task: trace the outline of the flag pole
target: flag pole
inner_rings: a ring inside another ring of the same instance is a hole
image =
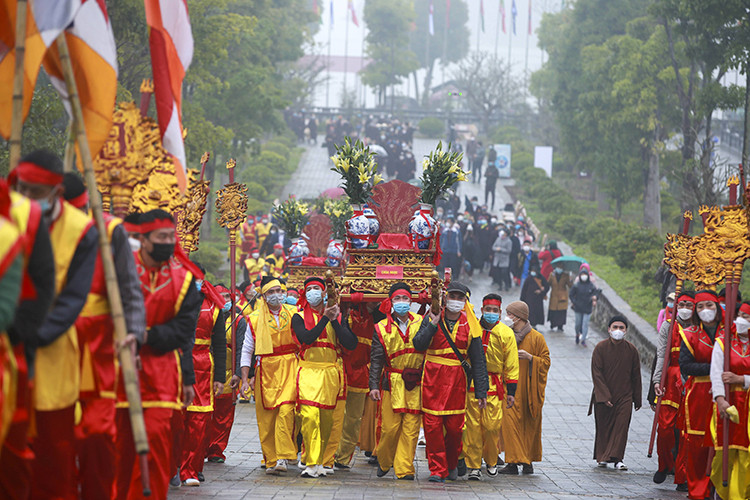
[[[479,50],[480,38],[482,19],[483,12],[480,10],[480,14],[478,18],[477,32],[476,51],[478,54]],[[480,2],[480,9],[482,4]]]
[[[75,125],[75,121],[71,118],[68,128],[68,137],[66,142],[66,146],[63,164],[63,168],[64,172],[73,172],[73,163],[75,154],[76,132]]]
[[[531,0],[529,0],[528,21],[528,25],[526,41],[525,52],[524,78],[524,96],[527,97],[528,95],[528,68],[529,48],[529,44],[531,32],[531,12]]]
[[[64,31],[57,39],[57,44],[64,77],[75,124],[74,128],[83,166],[93,216],[99,235],[99,251],[103,266],[109,305],[114,326],[114,339],[117,345],[121,345],[127,335],[127,331],[119,287],[106,226],[103,216],[103,210],[94,172],[92,156],[87,139],[83,114]],[[130,349],[122,348],[118,352],[129,408],[129,413],[136,452],[140,458],[139,462],[144,496],[151,496],[150,486],[148,464],[149,445],[144,421],[139,384],[135,367],[135,360]]]
[[[359,83],[361,91],[362,99],[362,108],[366,108],[366,88],[362,81],[361,70],[362,70],[365,57],[365,49],[366,33],[364,25],[362,28],[362,37],[361,60],[359,70],[357,73],[359,79]]]
[[[11,130],[9,144],[9,160],[8,171],[12,168],[19,162],[21,155],[23,120],[23,93],[25,46],[28,4],[26,0],[18,0],[16,10],[15,65],[14,71],[12,105],[11,126]]]
[[[496,28],[495,47],[495,51],[494,54],[496,60],[498,56],[499,36],[500,26],[501,14],[499,10],[497,14]],[[501,2],[504,0],[498,0]]]
[[[445,68],[447,65],[447,56],[448,36],[449,14],[449,0],[446,0],[446,10],[445,17],[444,30],[443,49],[441,61],[441,76],[442,80],[441,83],[445,83]],[[427,91],[427,89],[424,90]]]
[[[327,59],[326,70],[327,68],[326,89],[326,108],[329,108],[329,93],[330,81],[331,47],[331,33],[333,28],[332,23],[329,24],[328,37]],[[334,19],[331,11],[329,18],[330,19],[329,23]],[[332,2],[330,7],[328,8],[332,8]]]
[[[344,48],[345,52],[344,59],[344,79],[343,88],[344,94],[343,98],[347,100],[347,96],[348,70],[348,57],[349,25],[352,5],[348,3],[347,12],[345,27],[345,44]]]

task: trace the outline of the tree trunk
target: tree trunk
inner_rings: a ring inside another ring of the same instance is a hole
[[[419,92],[419,88],[417,75],[417,71],[416,70],[412,72],[412,74],[414,83],[415,93],[415,99],[418,104],[420,101]]]
[[[656,148],[653,144],[648,150],[648,171],[645,182],[643,224],[648,227],[652,227],[661,232],[660,182],[660,172],[659,155]],[[658,126],[654,136],[658,138]]]
[[[746,61],[746,87],[744,111],[744,124],[743,137],[742,156],[741,161],[747,175],[748,172],[748,150],[750,147],[750,61]],[[740,186],[743,190],[744,186]]]
[[[485,135],[489,135],[489,117],[492,110],[490,109],[484,109],[482,115],[482,131]]]
[[[428,64],[424,82],[422,100],[422,105],[425,109],[429,103],[430,92],[432,79],[434,66],[434,58]]]

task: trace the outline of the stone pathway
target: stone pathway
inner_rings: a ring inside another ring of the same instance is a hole
[[[429,473],[423,447],[418,448],[416,460],[417,480],[413,482],[395,481],[391,473],[383,479],[375,477],[376,468],[367,464],[365,456],[358,453],[351,471],[337,471],[333,476],[311,480],[300,478],[296,467],[291,467],[285,478],[268,476],[260,467],[261,455],[253,404],[237,405],[235,422],[225,464],[206,464],[204,472],[207,481],[197,488],[182,488],[170,492],[169,499],[196,498],[249,499],[270,498],[278,499],[289,498],[351,499],[372,498],[401,499],[546,499],[591,498],[676,499],[686,496],[676,492],[669,481],[656,486],[651,479],[657,465],[656,458],[647,459],[646,454],[653,415],[646,405],[633,415],[625,461],[631,470],[624,472],[598,469],[592,458],[594,419],[586,415],[591,392],[590,359],[593,346],[605,336],[599,331],[591,330],[588,349],[575,345],[573,329],[574,319],[570,311],[564,332],[550,332],[540,327],[550,348],[551,366],[543,415],[543,460],[535,465],[535,475],[483,477],[481,482],[469,482],[464,477],[453,483],[435,484],[427,482]],[[296,194],[300,197],[314,196],[324,189],[336,185],[335,174],[329,176],[325,149],[312,147],[305,155],[302,166],[305,182],[299,177],[291,180],[285,192]],[[461,279],[472,288],[475,306],[479,304],[483,295],[495,290],[486,274],[475,274],[474,280]],[[461,195],[483,195],[482,186],[465,183]],[[414,146],[419,158],[433,146],[432,141],[418,140]],[[502,294],[506,304],[518,298],[519,288]],[[498,185],[498,203],[508,201],[507,192]],[[647,388],[648,368],[643,366],[644,396]]]

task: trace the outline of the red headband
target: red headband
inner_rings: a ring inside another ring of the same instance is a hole
[[[123,222],[122,225],[125,230],[129,233],[140,233],[141,230],[139,225],[137,224],[132,223],[128,222]]]
[[[494,299],[485,299],[483,302],[483,306],[492,305],[499,307],[502,307],[502,303],[500,300]]]
[[[225,293],[230,294],[230,290],[225,287],[226,286],[220,285],[218,285],[214,287],[219,293]]]
[[[63,175],[50,171],[30,162],[21,162],[13,170],[10,177],[13,183],[17,179],[27,183],[54,186],[61,184],[63,181]]]
[[[85,207],[85,206],[89,201],[89,196],[87,190],[77,196],[66,201],[72,205],[77,208],[81,209]]]
[[[146,234],[151,232],[155,230],[167,228],[168,229],[175,229],[175,223],[170,219],[156,219],[150,222],[138,224],[136,230],[142,234]]]
[[[304,286],[305,292],[312,284],[318,285],[325,289],[326,287],[325,281],[319,278],[313,278]]]
[[[687,294],[682,294],[676,299],[676,303],[682,302],[686,301],[694,304],[696,301],[694,298]]]
[[[393,299],[394,297],[401,296],[407,297],[411,300],[411,293],[408,291],[402,288],[395,290],[390,296],[390,299]]]
[[[744,303],[740,306],[739,311],[742,312],[743,312],[747,314],[750,314],[750,304]]]
[[[283,249],[283,246],[279,243],[278,243],[273,246],[274,249]]]
[[[698,294],[697,292],[695,299],[695,303],[696,303],[703,301],[710,301],[715,303],[719,303],[718,297],[714,294],[710,292],[699,292]]]

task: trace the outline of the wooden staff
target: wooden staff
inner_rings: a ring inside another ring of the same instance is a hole
[[[655,441],[659,415],[661,408],[665,385],[666,385],[667,375],[671,353],[671,347],[673,343],[675,333],[677,330],[677,299],[680,295],[683,283],[682,279],[676,278],[675,299],[671,311],[672,320],[670,326],[670,330],[667,339],[667,343],[664,355],[663,365],[660,380],[660,387],[662,391],[662,395],[658,396],[651,431],[647,457],[651,459]],[[686,214],[683,219],[683,223],[682,234],[687,235],[689,231],[690,219]]]
[[[333,272],[329,268],[325,273],[325,277],[327,300],[327,307],[331,307],[337,303],[339,299],[338,294],[336,290]]]
[[[230,287],[231,309],[231,335],[232,357],[232,376],[236,375],[236,331],[237,327],[236,322],[236,310],[235,306],[236,296],[236,257],[237,235],[238,231],[236,227],[232,227],[229,232],[230,256]],[[233,160],[226,163],[229,171],[229,183],[234,184],[234,168],[236,164]],[[233,400],[235,402],[237,395],[237,391],[232,390]],[[206,164],[202,163],[202,176]]]
[[[16,10],[15,65],[14,71],[12,105],[11,130],[9,144],[9,169],[16,165],[19,161],[21,157],[23,118],[24,62],[25,58],[25,47],[27,16],[27,0],[18,0]]]
[[[68,127],[66,145],[63,163],[63,168],[64,172],[73,172],[73,164],[75,153],[76,133],[74,120],[71,120]]]
[[[114,326],[114,341],[119,345],[125,340],[127,332],[120,292],[100,198],[94,173],[91,153],[86,135],[82,109],[64,32],[56,39],[72,110],[78,144],[80,152],[93,215],[99,235],[99,250],[102,261],[111,313]],[[140,389],[136,370],[134,357],[129,349],[122,348],[118,351],[129,408],[129,412],[136,452],[139,456],[139,464],[142,476],[143,496],[151,495],[147,457],[149,448],[142,408]]]
[[[738,288],[741,276],[742,262],[731,261],[726,263],[727,267],[725,294],[725,315],[724,350],[724,363],[723,372],[730,372],[730,365],[732,340],[731,329],[735,314]],[[728,467],[729,437],[729,428],[731,424],[729,418],[724,417],[723,433],[722,438],[722,482],[724,487],[727,487],[729,474]],[[731,393],[729,384],[725,383],[724,388],[726,401],[731,405]]]

